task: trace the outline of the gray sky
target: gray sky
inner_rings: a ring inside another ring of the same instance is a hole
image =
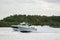
[[[60,16],[60,0],[0,0],[0,19],[1,19],[10,15],[19,14],[34,15],[44,15],[49,16],[53,15]]]

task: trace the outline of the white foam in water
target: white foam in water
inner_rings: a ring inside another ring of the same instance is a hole
[[[60,40],[60,28],[52,28],[48,26],[32,26],[37,28],[37,30],[34,34],[34,32],[28,33],[22,33],[18,31],[14,31],[12,28],[8,27],[0,27],[0,40]]]
[[[60,33],[60,28],[52,28],[52,27],[47,26],[46,24],[45,26],[32,26],[32,27],[35,27],[38,30],[33,32],[33,33]],[[12,32],[13,33],[16,32],[16,33],[20,31],[15,31],[12,28],[9,27],[2,27],[0,28],[0,33],[4,34],[3,33],[7,33],[7,34]],[[4,32],[2,33],[2,32]]]
[[[60,33],[60,28],[53,28],[46,25],[44,26],[33,26],[37,28],[36,34],[37,33]]]

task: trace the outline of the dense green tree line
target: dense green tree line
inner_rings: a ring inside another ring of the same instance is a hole
[[[60,16],[45,16],[33,15],[27,15],[29,16],[23,15],[12,15],[8,17],[7,17],[2,20],[0,20],[0,27],[8,26],[7,27],[9,26],[18,24],[22,22],[26,22],[32,25],[43,25],[41,26],[46,25],[48,25],[52,27],[60,27]]]

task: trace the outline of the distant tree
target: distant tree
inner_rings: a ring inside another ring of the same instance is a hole
[[[2,20],[0,20],[0,26],[9,26],[18,24],[22,22],[26,22],[32,25],[48,25],[56,27],[60,27],[60,16],[45,16],[33,15],[27,15],[29,16],[24,15],[20,15],[14,14],[16,15],[11,15],[7,17]]]

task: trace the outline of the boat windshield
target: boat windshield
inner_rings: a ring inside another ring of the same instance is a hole
[[[25,26],[28,24],[21,24]]]

